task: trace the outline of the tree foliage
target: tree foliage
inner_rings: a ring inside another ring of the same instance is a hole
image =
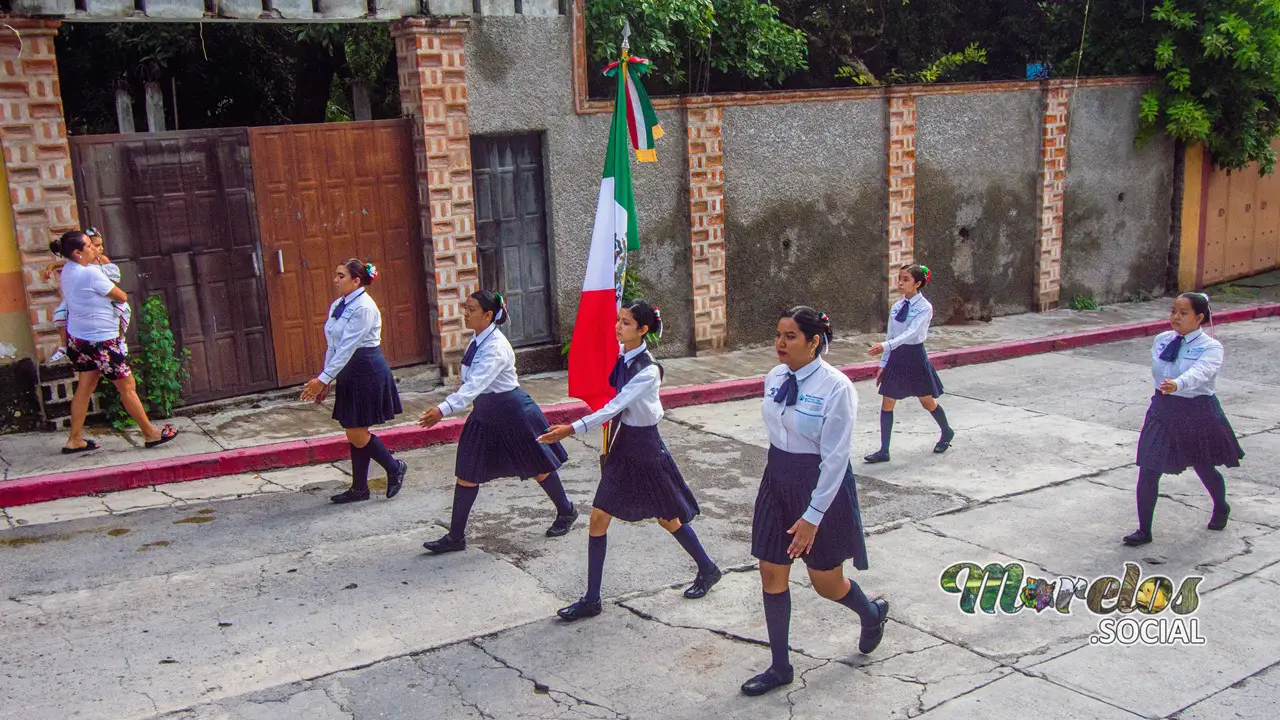
[[[617,59],[624,23],[631,22],[630,49],[634,56],[660,59],[651,92],[704,93],[737,83],[753,87],[777,86],[788,76],[806,67],[804,33],[779,21],[776,7],[754,0],[588,0],[586,13],[590,61],[596,69]],[[608,91],[603,81],[597,88],[601,93]]]
[[[57,38],[60,76],[70,131],[76,134],[116,133],[115,90],[124,87],[134,96],[135,126],[145,129],[142,86],[147,81],[157,81],[164,93],[168,127],[174,127],[175,94],[178,126],[184,129],[322,122],[332,116],[331,104],[350,117],[350,83],[360,78],[369,90],[375,118],[400,115],[393,46],[385,24],[307,25],[216,23],[203,24],[171,23],[65,23]]]
[[[1140,113],[1144,139],[1162,129],[1179,142],[1204,142],[1218,165],[1235,171],[1257,161],[1261,173],[1271,173],[1276,159],[1270,143],[1280,130],[1280,2],[1247,0],[1203,0],[1196,2],[1165,0],[1152,11],[1162,31],[1153,51],[1155,69],[1159,72],[1157,85],[1142,97]]]

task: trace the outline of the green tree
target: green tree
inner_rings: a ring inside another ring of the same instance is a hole
[[[1163,30],[1154,50],[1154,66],[1160,74],[1157,85],[1141,99],[1142,141],[1161,130],[1180,142],[1204,142],[1217,165],[1230,170],[1239,170],[1256,161],[1262,174],[1271,173],[1276,160],[1270,143],[1280,130],[1280,3],[1273,0],[1202,0],[1195,2],[1164,0],[1151,14]]]
[[[617,59],[624,23],[631,22],[631,54],[655,60],[654,92],[704,93],[718,88],[726,79],[729,85],[776,86],[791,74],[806,67],[804,33],[779,21],[777,7],[755,0],[587,0],[586,11],[589,58],[595,70]],[[603,93],[607,85],[601,82],[596,89]]]

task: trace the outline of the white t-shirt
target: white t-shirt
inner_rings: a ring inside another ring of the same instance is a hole
[[[61,288],[68,312],[67,332],[69,336],[91,342],[101,342],[117,338],[120,334],[119,315],[107,296],[116,286],[97,265],[84,266],[69,260],[61,272]]]

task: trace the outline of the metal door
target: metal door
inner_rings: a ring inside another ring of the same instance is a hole
[[[129,334],[135,338],[143,302],[150,294],[164,296],[177,344],[191,353],[184,399],[191,403],[244,394],[275,387],[275,372],[266,307],[266,296],[257,249],[257,226],[247,132],[242,129],[217,129],[129,135],[74,137],[71,142],[80,217],[86,226],[95,226],[103,233],[107,253],[123,272],[122,287],[130,294],[135,320]]]
[[[278,376],[282,385],[305,381],[322,371],[326,347],[323,330],[329,306],[335,298],[332,279],[337,264],[353,257],[376,264],[381,274],[369,291],[383,314],[382,350],[393,367],[430,360],[430,339],[410,123],[402,120],[253,128],[249,132]]]
[[[545,209],[541,144],[539,134],[471,138],[478,261],[482,288],[500,291],[506,300],[510,317],[503,330],[515,347],[549,343],[553,338],[547,231]]]

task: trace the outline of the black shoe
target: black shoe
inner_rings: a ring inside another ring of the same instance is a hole
[[[684,597],[690,599],[698,599],[704,597],[714,585],[718,583],[723,577],[723,572],[716,566],[709,574],[699,573],[692,584],[684,593]]]
[[[573,604],[558,611],[559,617],[567,621],[571,621],[598,616],[602,613],[603,607],[601,601],[589,601],[585,599],[581,599]]]
[[[872,604],[880,609],[880,619],[878,623],[873,625],[862,625],[859,644],[859,651],[864,654],[868,654],[875,650],[882,640],[887,619],[889,605],[885,599],[875,599]]]
[[[331,502],[338,504],[342,504],[370,500],[370,493],[367,489],[362,491],[358,491],[352,488],[330,497]]]
[[[401,490],[408,468],[406,463],[398,460],[398,467],[395,473],[389,475],[386,493],[386,499],[394,498]]]
[[[555,521],[546,532],[546,537],[559,537],[567,534],[579,515],[576,507],[571,504],[571,514],[565,515],[558,515]]]
[[[1147,544],[1152,542],[1152,536],[1150,532],[1145,532],[1140,529],[1124,537],[1122,541],[1126,546],[1138,546]]]
[[[888,451],[884,450],[880,450],[864,457],[864,462],[868,464],[872,464],[888,462],[890,459],[890,455]]]
[[[1231,510],[1228,504],[1222,513],[1216,511],[1212,514],[1211,519],[1207,527],[1208,529],[1218,531],[1225,529],[1227,525]]]
[[[780,672],[771,667],[771,668],[749,680],[741,686],[741,691],[748,696],[757,696],[762,695],[778,687],[790,684],[794,681],[794,672],[792,668],[787,668],[785,672]]]
[[[423,547],[434,554],[442,554],[452,552],[463,551],[466,547],[466,542],[465,537],[455,539],[451,534],[447,534],[438,540],[425,542]]]
[[[953,430],[949,430],[943,434],[933,450],[934,454],[940,454],[945,452],[949,449],[951,442],[954,438],[955,434]]]

